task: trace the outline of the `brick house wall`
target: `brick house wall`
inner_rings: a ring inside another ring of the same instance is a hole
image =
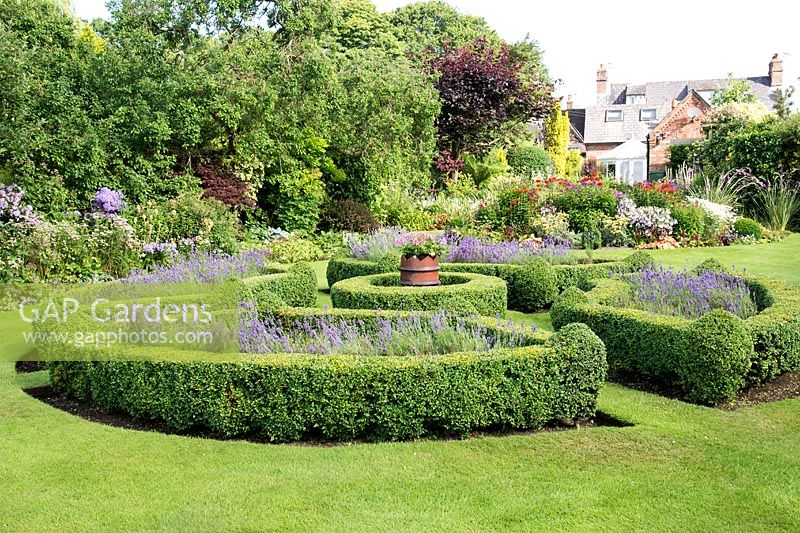
[[[704,138],[703,125],[706,121],[710,106],[705,100],[693,91],[678,103],[661,123],[647,135],[648,157],[649,172],[665,171],[669,161],[669,146],[674,143],[685,143]]]

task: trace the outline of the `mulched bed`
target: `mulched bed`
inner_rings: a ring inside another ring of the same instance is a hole
[[[800,372],[791,372],[783,375],[770,382],[756,385],[739,392],[733,402],[716,405],[715,408],[726,410],[735,410],[742,407],[748,407],[761,404],[800,397]],[[672,399],[681,400],[681,392],[679,388],[666,386],[652,381],[645,376],[633,372],[617,370],[609,374],[608,381],[641,391],[655,394]]]
[[[210,432],[201,430],[177,431],[166,426],[163,422],[135,419],[126,414],[109,412],[83,401],[65,397],[48,385],[24,390],[28,395],[51,406],[91,422],[126,429],[216,440],[244,441],[258,443],[272,443],[269,441],[253,437],[226,439]],[[470,437],[508,435],[529,435],[538,433],[602,427],[627,427],[633,425],[598,411],[593,419],[555,423],[539,430],[523,431],[475,431]],[[292,445],[307,446],[321,446],[325,447],[354,444],[364,444],[363,441],[344,442],[311,440],[311,441],[288,443]]]
[[[44,363],[40,361],[17,361],[15,367],[17,373],[29,373],[38,372],[46,369]]]

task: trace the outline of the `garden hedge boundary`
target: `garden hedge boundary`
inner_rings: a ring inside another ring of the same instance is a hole
[[[474,273],[444,273],[439,276],[443,285],[431,287],[408,287],[399,285],[400,276],[398,272],[351,278],[338,282],[331,287],[331,299],[334,307],[352,309],[397,310],[408,310],[435,311],[441,309],[466,314],[473,314],[490,316],[506,314],[508,293],[506,282],[499,278]]]
[[[440,265],[441,272],[459,272],[480,274],[504,279],[508,286],[508,309],[530,312],[542,309],[552,304],[558,294],[568,288],[575,286],[587,289],[589,281],[596,278],[608,277],[610,272],[617,267],[631,270],[640,268],[652,262],[652,257],[644,252],[637,252],[620,261],[597,262],[590,264],[562,265],[551,266],[544,261],[535,261],[527,265],[467,263],[444,263]],[[328,264],[326,275],[330,287],[343,280],[357,277],[396,272],[399,267],[399,260],[375,262],[350,258],[331,258]]]
[[[87,401],[109,411],[124,412],[136,418],[160,421],[175,431],[202,430],[224,437],[248,436],[278,442],[302,440],[405,440],[430,435],[464,436],[476,429],[537,429],[552,421],[588,418],[595,414],[597,394],[604,382],[606,370],[605,349],[598,337],[582,324],[569,325],[546,340],[537,338],[534,345],[485,353],[463,353],[429,357],[349,356],[324,356],[281,354],[264,356],[242,355],[234,362],[174,361],[81,361],[49,363],[52,386],[65,395]],[[292,312],[323,312],[318,309]]]
[[[629,290],[624,282],[610,279],[594,281],[595,287],[587,292],[575,287],[558,296],[550,314],[555,328],[574,322],[586,323],[605,342],[610,368],[632,370],[651,377],[665,385],[680,387],[686,400],[711,405],[731,401],[740,390],[747,386],[768,381],[786,372],[800,370],[800,290],[777,281],[758,277],[742,276],[750,288],[759,311],[757,315],[744,320],[722,311],[713,312],[696,320],[659,315],[639,310],[615,307],[614,303]],[[696,270],[720,268],[714,261],[705,263]]]
[[[270,265],[268,273],[243,280],[243,299],[249,299],[255,303],[259,309],[268,309],[286,306],[293,307],[309,307],[315,305],[317,294],[317,281],[315,272],[308,263],[299,263],[293,266],[277,265]]]

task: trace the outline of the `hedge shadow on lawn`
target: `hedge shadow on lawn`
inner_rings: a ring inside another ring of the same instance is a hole
[[[255,435],[248,435],[226,438],[212,432],[199,429],[180,431],[169,427],[166,423],[154,420],[144,420],[135,418],[125,412],[111,412],[95,405],[88,401],[80,400],[66,396],[47,385],[22,390],[36,400],[89,422],[127,430],[151,432],[185,437],[237,442],[241,441],[259,444],[279,444],[274,441]],[[466,438],[473,438],[494,436],[498,437],[518,435],[530,435],[549,432],[602,427],[625,428],[635,425],[598,410],[591,418],[570,421],[564,420],[552,421],[538,429],[522,430],[524,429],[494,428],[471,431]],[[325,447],[372,443],[365,440],[328,440],[310,435],[305,440],[280,443],[303,446],[318,446]],[[465,437],[454,437],[446,435],[426,435],[424,439],[462,439]]]
[[[750,276],[742,276],[751,291],[759,313],[744,320],[724,311],[715,311],[695,320],[680,317],[659,315],[640,310],[616,307],[615,303],[629,290],[624,282],[610,279],[596,280],[593,288],[587,291],[572,287],[559,296],[550,312],[555,329],[574,322],[586,323],[605,343],[612,375],[627,375],[631,382],[651,380],[664,391],[672,391],[682,399],[701,404],[714,405],[729,403],[749,387],[768,382],[785,373],[800,370],[800,290],[775,280]],[[721,269],[721,265],[713,260],[701,264],[696,270]]]

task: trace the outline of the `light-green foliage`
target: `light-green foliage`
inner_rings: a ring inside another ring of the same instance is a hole
[[[546,118],[545,125],[545,147],[553,162],[554,172],[560,176],[565,176],[567,168],[567,155],[569,140],[569,131],[570,125],[568,114],[561,111],[560,104],[557,100],[553,105],[550,115]]]

